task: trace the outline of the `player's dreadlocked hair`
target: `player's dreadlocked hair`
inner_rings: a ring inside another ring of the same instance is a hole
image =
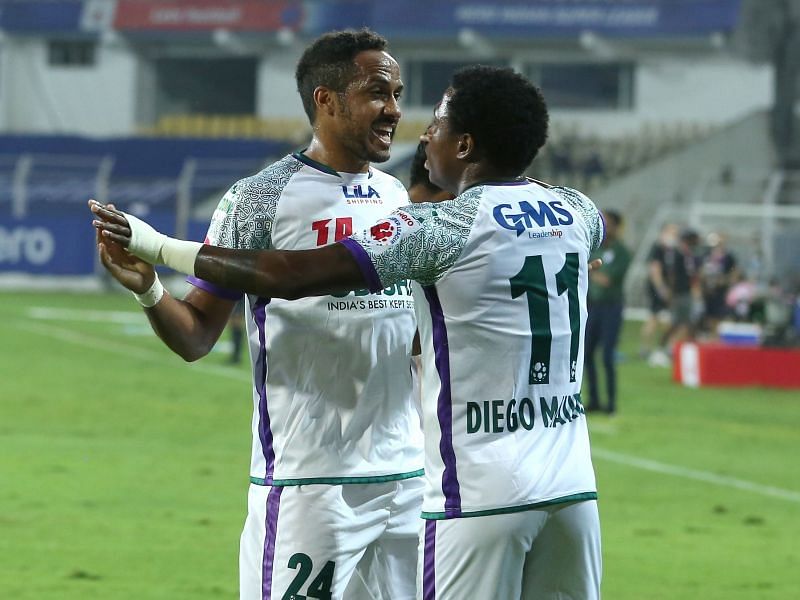
[[[528,80],[511,69],[478,65],[461,69],[453,75],[448,110],[449,126],[452,132],[473,134],[477,148],[495,168],[510,175],[519,175],[527,168],[547,139],[548,123],[548,111],[540,90]]]
[[[321,85],[340,93],[344,93],[347,86],[354,76],[356,71],[354,59],[361,52],[369,50],[386,50],[388,43],[386,39],[372,31],[365,28],[360,30],[346,30],[330,32],[321,36],[304,51],[296,68],[295,78],[304,109],[312,125],[315,119],[315,105],[313,95],[314,89]]]

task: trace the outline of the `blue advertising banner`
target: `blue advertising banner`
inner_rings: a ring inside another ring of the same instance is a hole
[[[90,275],[95,272],[95,237],[88,209],[82,207],[72,213],[56,217],[38,214],[29,218],[16,219],[5,216],[0,217],[0,275],[12,273],[20,274],[66,276]],[[152,213],[143,218],[161,231],[174,234],[175,222],[174,215],[163,213]],[[193,222],[190,228],[191,237],[202,241],[208,222]]]
[[[369,26],[389,37],[428,37],[454,35],[466,27],[488,36],[538,36],[559,37],[572,36],[587,30],[614,36],[691,36],[731,30],[737,23],[742,0],[392,0],[287,0],[271,3],[254,0],[171,0],[164,2],[129,0],[0,0],[0,29],[15,33],[88,32],[109,27],[155,31],[167,28],[191,29],[220,27],[269,31],[282,27],[300,30],[309,35],[316,35],[327,30],[351,27]]]
[[[327,2],[322,0],[305,0],[305,15],[301,30],[308,35],[315,36],[327,31],[350,28],[370,27],[385,35],[389,35],[387,28],[377,26],[373,17],[373,9],[376,2],[369,0],[335,0]],[[427,11],[415,17],[420,21],[427,18]]]
[[[9,134],[0,136],[0,154],[14,155],[24,153],[59,155],[114,156],[113,176],[175,177],[179,174],[186,158],[260,160],[275,159],[293,150],[295,146],[283,140],[208,138],[150,138],[140,137],[118,138],[91,138],[80,136],[56,135],[23,135]]]
[[[0,222],[0,273],[15,273],[61,275],[87,275],[94,272],[94,238],[90,222],[92,222],[87,210],[86,214],[64,215],[57,217],[40,216],[24,219],[9,219],[4,217]]]
[[[80,30],[81,20],[83,12],[83,0],[5,0],[0,3],[0,29],[13,33],[55,33],[76,32]]]
[[[573,36],[588,30],[602,34],[618,36],[692,36],[732,30],[737,23],[741,0],[545,0],[515,1],[395,0],[391,2],[343,0],[334,2],[307,1],[305,31],[315,33],[336,28],[368,25],[388,37],[428,37],[454,35],[464,28],[469,28],[488,36],[524,37],[532,35],[550,37]]]

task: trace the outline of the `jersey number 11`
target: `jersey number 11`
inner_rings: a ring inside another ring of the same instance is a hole
[[[526,256],[522,270],[510,279],[512,300],[524,294],[527,300],[531,334],[531,355],[529,369],[529,384],[546,384],[550,383],[552,333],[550,315],[549,297],[542,255]],[[576,380],[580,325],[580,308],[578,294],[579,256],[577,252],[567,253],[565,264],[556,275],[556,291],[559,296],[566,292],[568,301],[568,314],[570,330],[570,383]]]

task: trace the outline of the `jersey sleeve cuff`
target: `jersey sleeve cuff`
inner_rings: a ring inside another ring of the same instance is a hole
[[[237,301],[241,299],[244,293],[237,291],[223,288],[209,282],[190,275],[186,280],[190,284],[203,290],[215,296],[228,300]]]
[[[596,248],[592,249],[595,250],[600,247],[605,240],[606,236],[606,225],[605,218],[602,212],[598,210],[599,219],[601,231],[600,232],[599,241]]]
[[[374,293],[380,290],[384,287],[368,253],[364,249],[358,242],[351,238],[346,238],[340,242],[351,254],[356,261],[368,286],[369,291]]]

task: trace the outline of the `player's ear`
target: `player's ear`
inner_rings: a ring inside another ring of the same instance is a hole
[[[468,160],[474,157],[476,151],[475,148],[475,141],[473,136],[467,132],[459,135],[457,146],[457,158],[461,160]]]
[[[325,114],[332,117],[336,112],[339,98],[337,93],[330,89],[324,86],[317,86],[313,92],[313,97],[316,108],[316,115]]]

